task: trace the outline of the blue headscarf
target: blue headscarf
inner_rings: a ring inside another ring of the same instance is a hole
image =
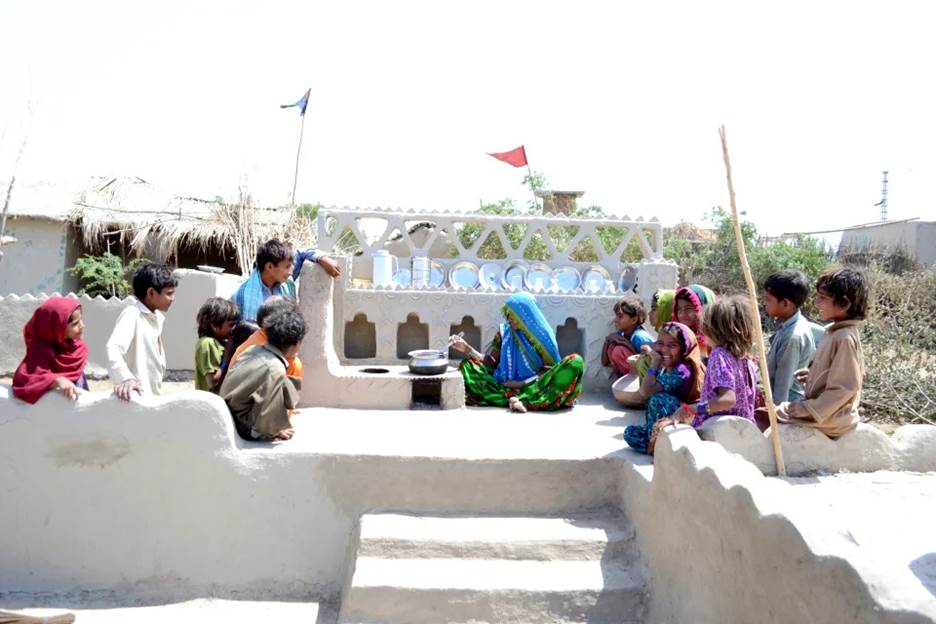
[[[502,383],[509,381],[523,381],[537,374],[545,365],[554,366],[561,360],[554,331],[543,315],[532,295],[524,292],[511,295],[507,300],[503,309],[507,320],[501,327],[502,342],[499,363],[493,374],[496,380]],[[513,329],[510,324],[511,318],[518,323],[519,329]]]

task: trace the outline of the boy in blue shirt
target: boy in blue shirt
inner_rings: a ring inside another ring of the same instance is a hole
[[[630,356],[641,353],[643,345],[652,345],[656,340],[642,327],[647,318],[647,313],[642,301],[637,295],[629,293],[615,303],[614,308],[615,317],[612,323],[616,330],[607,336],[602,351],[602,365],[612,369],[612,379],[616,379],[631,372],[632,365],[627,361]]]
[[[764,283],[763,303],[766,314],[780,322],[780,327],[773,336],[767,356],[768,369],[774,402],[778,405],[783,402],[802,400],[805,396],[804,386],[794,378],[795,371],[808,367],[817,346],[817,334],[821,335],[824,329],[804,317],[800,311],[811,289],[806,277],[801,271],[787,269],[777,272],[767,277]]]

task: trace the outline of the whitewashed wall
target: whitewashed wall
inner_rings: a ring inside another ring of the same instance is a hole
[[[67,253],[67,227],[64,222],[22,217],[10,217],[7,222],[7,228],[5,234],[17,238],[16,242],[3,246],[3,258],[0,262],[0,294],[16,293],[37,295],[42,293],[61,292],[70,281],[64,273]]]
[[[216,275],[193,270],[182,269],[174,272],[179,281],[175,302],[167,315],[163,336],[167,357],[167,367],[171,370],[192,370],[194,366],[194,350],[197,339],[196,322],[197,309],[212,296],[229,297],[235,292],[243,278],[237,275],[226,274]],[[86,329],[84,338],[89,348],[87,373],[95,377],[106,377],[106,342],[122,309],[136,301],[132,296],[125,299],[70,295],[81,302]],[[0,296],[0,375],[11,375],[24,355],[23,328],[33,312],[50,295],[42,294],[35,296],[28,294]]]

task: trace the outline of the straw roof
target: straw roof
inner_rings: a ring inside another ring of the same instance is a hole
[[[308,243],[311,236],[311,223],[299,222],[290,208],[261,208],[252,206],[249,196],[243,195],[239,204],[232,205],[210,200],[178,196],[164,192],[139,177],[106,178],[97,176],[83,189],[77,193],[67,219],[80,229],[85,244],[92,249],[100,249],[105,235],[117,235],[136,253],[167,259],[179,248],[191,246],[208,249],[232,245],[255,249],[255,241],[275,236],[284,237],[297,244]]]

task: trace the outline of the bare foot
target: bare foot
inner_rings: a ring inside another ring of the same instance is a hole
[[[279,432],[273,439],[279,441],[283,441],[290,440],[294,434],[294,430],[290,428],[291,429],[285,429]]]
[[[509,400],[509,406],[511,410],[516,412],[523,413],[527,413],[527,408],[518,397],[511,397]]]

